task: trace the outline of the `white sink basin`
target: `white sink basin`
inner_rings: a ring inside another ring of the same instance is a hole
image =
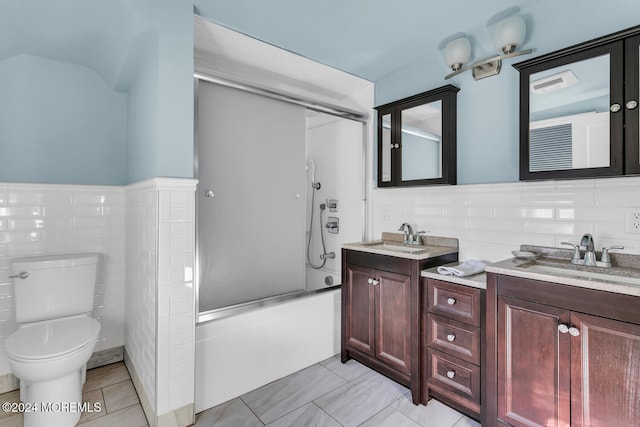
[[[423,246],[416,246],[414,247],[401,245],[393,244],[386,242],[376,242],[369,244],[365,244],[365,246],[377,249],[405,253],[415,253],[424,251],[429,247]]]
[[[524,268],[534,273],[549,274],[556,276],[581,279],[585,280],[602,281],[612,283],[620,283],[631,284],[640,286],[640,278],[629,277],[595,272],[590,271],[576,270],[566,268],[542,265],[538,264],[533,264]]]

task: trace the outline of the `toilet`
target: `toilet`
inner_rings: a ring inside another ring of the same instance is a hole
[[[12,265],[15,294],[15,313],[18,329],[5,340],[5,349],[12,372],[20,379],[20,398],[23,403],[36,405],[36,411],[24,412],[24,427],[70,427],[75,425],[81,416],[82,404],[82,387],[86,377],[86,364],[95,349],[101,324],[90,316],[94,301],[98,254],[92,253],[73,254],[53,255],[14,259]]]

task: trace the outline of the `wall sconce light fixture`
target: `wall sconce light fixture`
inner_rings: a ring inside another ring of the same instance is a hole
[[[469,61],[471,54],[471,46],[468,38],[464,37],[458,38],[447,43],[444,49],[445,63],[454,71],[445,77],[445,80],[470,69],[475,80],[495,75],[500,72],[502,60],[513,57],[531,53],[532,49],[516,51],[516,47],[522,44],[525,38],[526,32],[526,25],[523,18],[519,15],[515,15],[497,23],[494,30],[494,43],[497,50],[502,52],[501,54],[477,61],[471,64],[465,66],[464,64]]]

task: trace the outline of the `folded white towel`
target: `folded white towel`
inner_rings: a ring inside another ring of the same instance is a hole
[[[460,277],[469,276],[480,273],[484,272],[486,265],[484,262],[477,260],[468,260],[464,262],[455,266],[439,266],[437,269],[438,273],[444,275],[454,275]]]

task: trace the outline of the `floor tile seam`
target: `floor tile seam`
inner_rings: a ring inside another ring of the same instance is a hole
[[[99,415],[92,419],[95,419],[100,418],[107,415],[108,412],[107,411],[106,403],[104,397],[104,393],[101,387],[100,390],[99,388],[101,398],[102,406],[102,411],[100,411],[100,415]],[[94,403],[96,402],[91,402]]]
[[[352,381],[368,373],[368,371],[364,371],[361,373],[355,376],[356,377],[347,378],[336,371],[332,370],[334,369],[326,368],[329,369],[335,374],[341,378],[348,382]]]
[[[138,396],[137,400],[138,401],[132,402],[127,401],[125,406],[119,407],[117,410],[113,411],[109,411],[107,407],[107,403],[103,394],[104,409],[107,415],[116,412],[117,412],[123,409],[129,408],[136,405],[140,404],[141,406],[141,403]]]
[[[98,417],[95,419],[89,420],[81,424],[78,424],[78,426],[86,425],[88,423],[92,422],[97,419],[110,415],[114,415],[118,413],[119,412],[124,411],[136,405],[134,405],[124,408],[122,408],[118,410],[111,413],[106,414],[103,416],[99,417]],[[148,423],[146,420],[146,415],[145,418],[146,425],[148,425]],[[141,411],[143,411],[141,405],[140,406]],[[143,414],[144,416],[144,411]]]
[[[261,386],[249,391],[244,393],[239,396],[248,407],[249,405],[243,398],[243,396],[246,396],[258,390],[265,388],[278,382],[296,375],[300,373],[313,367],[321,367],[323,368],[333,375],[336,375],[340,380],[344,380],[343,378],[336,374],[330,369],[326,367],[321,365],[320,363],[316,363],[316,364],[308,366],[292,373],[283,377],[281,377]],[[301,384],[301,386],[306,386],[306,384]]]
[[[266,425],[264,421],[259,417],[249,405],[242,397],[242,395],[237,397],[241,402],[256,418],[264,427]]]
[[[357,425],[360,426],[361,426],[366,423],[371,419],[373,418],[391,406],[389,405],[387,405],[376,412],[369,417]],[[404,414],[401,413],[394,408],[391,408],[393,410],[399,413],[404,416]],[[405,416],[407,419],[408,417]]]
[[[352,384],[350,383],[354,383],[363,376],[369,373],[365,372],[364,374],[357,377],[351,380],[345,380],[346,382],[345,383],[338,386],[333,389],[328,391],[312,400],[313,403],[320,408],[324,410],[316,401],[322,398],[328,394],[334,392],[338,389],[342,387]],[[375,371],[371,371],[374,372],[375,374]]]
[[[350,381],[346,378],[345,378],[333,370],[328,367],[325,366],[320,363],[318,366],[322,366],[325,369],[330,373],[336,376],[340,379],[346,382],[348,382]]]
[[[260,420],[263,424],[266,427],[268,427],[277,421],[285,417],[309,404],[314,406],[334,420],[339,424],[344,427],[344,426],[328,413],[321,408],[312,401],[305,403],[298,407],[284,414],[273,420],[268,423],[264,423],[261,418]]]
[[[261,422],[266,425],[272,423],[276,420],[281,418],[302,407],[310,403],[314,403],[314,400],[319,398],[323,396],[328,393],[332,392],[341,387],[349,383],[349,381],[338,375],[330,369],[318,363],[293,373],[288,376],[280,378],[266,385],[245,393],[239,397],[242,401]],[[323,394],[312,399],[304,402],[286,413],[271,421],[267,422],[255,413],[251,407],[248,402],[245,401],[243,397],[254,391],[288,377],[311,367],[313,366],[321,366],[329,373],[337,378],[341,383],[323,393]]]
[[[452,425],[451,427],[455,427],[461,420],[465,418],[465,416],[463,413]]]
[[[316,407],[325,414],[335,421],[336,421],[337,424],[343,427],[345,427],[345,426],[330,414],[326,411],[318,406],[315,402],[309,402]]]

